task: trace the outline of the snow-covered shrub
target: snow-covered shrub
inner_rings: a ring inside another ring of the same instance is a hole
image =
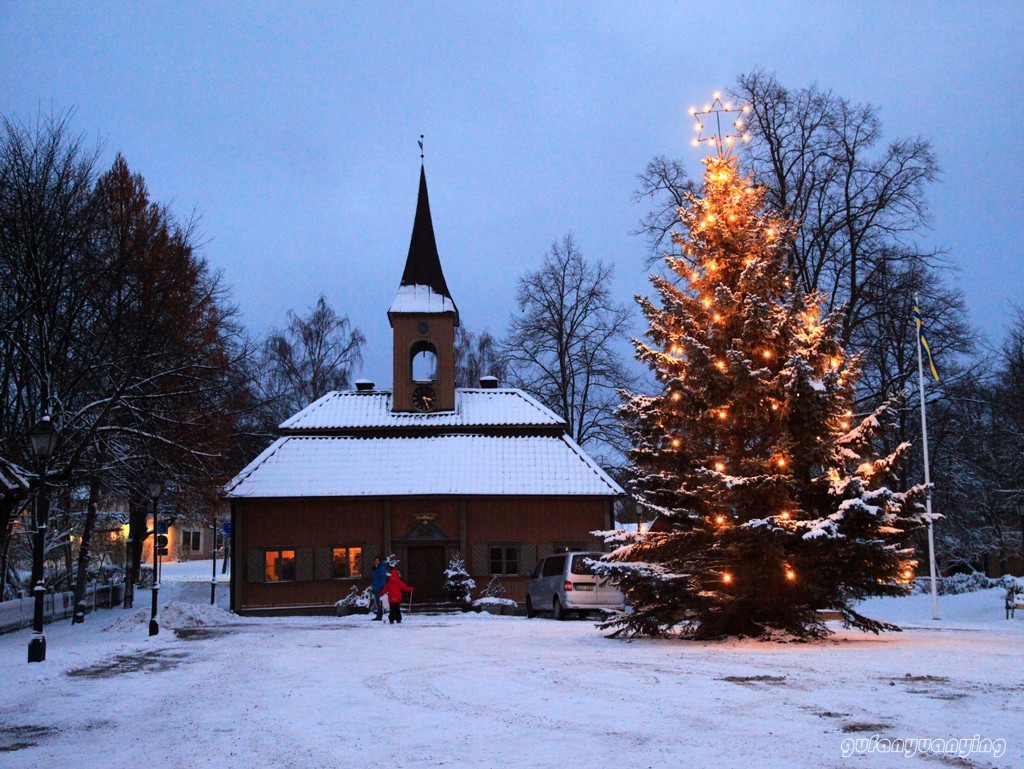
[[[998,582],[998,586],[1008,589],[1013,587],[1018,595],[1024,595],[1024,576],[1019,577],[1015,577],[1011,575],[1005,575],[999,578]]]
[[[939,595],[954,595],[994,588],[1008,589],[1013,586],[1019,592],[1024,592],[1024,578],[1018,578],[1008,574],[998,578],[991,578],[979,572],[969,572],[937,578],[937,591]],[[915,580],[917,592],[922,593],[931,593],[930,578],[924,577]]]
[[[102,583],[117,583],[124,582],[125,578],[124,568],[118,565],[107,563],[89,567],[87,573],[89,581],[96,581]]]
[[[475,582],[470,576],[466,569],[464,560],[460,554],[456,553],[451,559],[445,572],[445,579],[443,590],[447,600],[454,603],[467,604],[472,601],[472,591],[475,587]]]
[[[494,576],[481,593],[481,597],[472,602],[472,607],[477,610],[485,610],[491,613],[508,613],[519,606],[514,599],[509,598],[507,590],[498,576]]]
[[[348,595],[336,602],[335,606],[336,610],[339,615],[366,613],[370,612],[372,588],[367,588],[361,592],[353,585]]]
[[[508,614],[518,607],[518,603],[514,599],[503,597],[490,597],[487,596],[476,599],[470,606],[477,611],[484,610],[496,614]]]
[[[497,575],[495,575],[481,593],[482,597],[495,598],[507,598],[508,593],[507,590]]]

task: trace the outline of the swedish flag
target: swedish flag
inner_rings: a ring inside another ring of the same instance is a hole
[[[923,331],[923,322],[919,307],[915,305],[913,309],[916,324],[919,343],[927,356],[928,365],[933,376],[937,382],[940,378],[933,360],[929,345]]]

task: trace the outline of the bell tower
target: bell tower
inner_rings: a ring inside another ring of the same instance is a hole
[[[398,292],[388,311],[389,321],[393,330],[393,388],[392,411],[408,413],[450,411],[455,409],[455,329],[459,324],[458,311],[446,284],[439,258],[431,218],[424,169],[421,165],[418,199],[410,247]]]

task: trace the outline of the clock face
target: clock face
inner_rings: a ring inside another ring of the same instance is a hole
[[[417,324],[417,333],[421,336],[428,336],[430,333],[430,324],[426,321],[420,320]]]
[[[427,386],[419,386],[412,392],[412,407],[419,411],[430,411],[435,408],[437,401],[436,393],[433,387]]]

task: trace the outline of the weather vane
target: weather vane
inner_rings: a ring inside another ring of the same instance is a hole
[[[421,134],[418,143],[421,153],[421,163],[424,159],[424,138],[425,138],[423,134]]]
[[[736,139],[740,139],[745,142],[749,141],[750,135],[745,129],[743,115],[751,110],[748,104],[734,109],[731,103],[721,101],[719,93],[715,93],[713,103],[700,111],[695,108],[690,108],[690,115],[694,117],[696,123],[694,129],[698,131],[698,136],[691,142],[695,147],[704,142],[710,142],[714,147],[719,158],[724,159],[732,150]],[[737,133],[723,133],[722,120],[723,115],[736,115],[732,122],[732,126]],[[714,120],[713,131],[705,136],[705,124],[701,116],[709,116]]]

